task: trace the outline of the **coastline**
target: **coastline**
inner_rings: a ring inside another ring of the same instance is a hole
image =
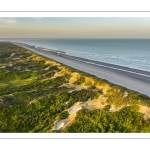
[[[0,101],[1,111],[0,115],[1,121],[1,125],[0,132],[19,133],[34,133],[38,132],[43,133],[117,133],[141,133],[150,132],[150,126],[149,122],[150,114],[150,97],[128,89],[118,85],[113,84],[105,80],[73,68],[48,58],[42,56],[25,48],[6,42],[2,42],[0,45],[0,87]]]
[[[86,59],[73,56],[65,55],[67,54],[60,52],[62,51],[56,51],[50,50],[52,51],[46,51],[46,49],[32,46],[25,44],[13,42],[10,43],[12,43],[32,51],[33,52],[46,57],[54,60],[74,68],[91,74],[103,79],[105,79],[112,83],[120,85],[132,90],[134,90],[143,94],[150,96],[150,72],[142,71],[143,70],[134,69],[126,67],[110,64],[105,63]]]

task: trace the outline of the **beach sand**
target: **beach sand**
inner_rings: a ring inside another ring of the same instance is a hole
[[[35,48],[34,46],[26,45],[28,44],[16,43],[12,43],[25,48],[32,51],[33,52],[46,57],[74,68],[88,73],[96,76],[100,78],[105,79],[112,83],[120,85],[132,90],[134,90],[143,94],[150,96],[150,72],[134,69],[116,65],[100,62],[72,56],[67,55],[64,53],[52,51],[48,51],[44,49],[40,48]]]

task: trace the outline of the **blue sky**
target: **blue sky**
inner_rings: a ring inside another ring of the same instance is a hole
[[[122,18],[116,17],[117,18],[110,17],[112,18],[102,17],[101,18],[95,17],[91,18],[87,17],[83,18],[81,17],[77,18],[73,17],[71,18],[67,17],[63,17],[59,18],[60,17],[42,18],[27,18],[23,17],[25,18],[0,18],[0,38],[150,38],[150,18],[134,18],[126,17]]]

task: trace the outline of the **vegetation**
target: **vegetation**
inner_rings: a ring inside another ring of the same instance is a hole
[[[108,133],[108,132],[113,133],[117,133],[119,132],[124,133],[139,132],[137,133],[144,132],[150,132],[150,125],[149,123],[144,121],[142,114],[138,113],[137,110],[138,109],[136,106],[130,107],[126,107],[117,112],[109,112],[108,109],[110,107],[106,106],[104,109],[100,110],[92,110],[94,111],[86,110],[80,110],[77,114],[75,122],[70,126],[62,131],[63,132],[70,132],[85,133],[90,132],[90,133],[94,132],[101,133]]]
[[[70,67],[61,64],[41,56],[35,54],[25,49],[10,43],[0,42],[0,132],[17,132],[21,133],[32,132],[55,132],[53,133],[62,132],[113,132],[150,132],[150,126],[149,119],[144,119],[144,114],[139,112],[141,105],[148,107],[150,106],[150,98],[145,95],[132,91],[120,86],[112,84],[107,81],[88,74]],[[100,109],[94,110],[82,109],[78,111],[74,121],[68,126],[57,131],[52,129],[55,121],[67,118],[70,115],[68,111],[75,103],[80,102],[84,103],[98,98],[102,104],[107,104],[103,109],[99,110]],[[69,83],[73,72],[77,72],[80,74],[80,78],[76,79],[74,83]],[[118,111],[110,112],[110,109],[113,104],[117,107],[123,107]],[[86,77],[90,78],[92,80],[86,81]],[[67,86],[68,83],[71,86]]]
[[[98,93],[94,91],[90,90],[83,89],[78,91],[74,91],[70,94],[70,98],[68,102],[68,107],[70,107],[76,102],[84,102],[90,99],[94,99],[94,97],[97,97]]]
[[[85,79],[85,77],[81,77],[74,83],[78,85],[79,85],[83,83],[84,83]]]
[[[68,111],[64,111],[60,113],[59,119],[64,119],[68,117],[69,115]]]

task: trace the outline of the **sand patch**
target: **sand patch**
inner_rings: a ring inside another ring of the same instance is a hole
[[[82,106],[83,109],[95,110],[96,109],[101,109],[107,104],[105,103],[106,104],[100,103],[102,102],[98,99],[94,100],[92,100],[85,102]]]
[[[76,102],[75,104],[68,109],[69,114],[75,113],[82,109],[82,107],[84,103],[82,102]]]
[[[45,63],[45,65],[51,65],[56,66],[60,66],[60,64],[58,63],[53,61],[47,60]]]
[[[47,61],[46,60],[45,65],[49,65],[53,62],[50,61]]]
[[[13,53],[9,56],[12,57],[16,55],[16,53]]]
[[[124,107],[126,106],[123,105],[119,107],[117,107],[113,104],[112,104],[109,110],[109,112],[115,112],[120,110]]]
[[[94,84],[94,80],[88,77],[85,77],[84,87],[85,86],[90,86]]]
[[[37,57],[37,56],[33,59],[38,61],[43,60],[41,57]]]
[[[54,122],[54,128],[53,126],[52,130],[59,130],[64,128],[70,125],[70,123],[71,125],[76,116],[76,113],[71,113],[73,114],[70,114],[68,118],[60,120],[61,121],[57,120]]]
[[[70,74],[72,73],[68,71],[65,67],[59,66],[57,67],[62,70],[58,72],[58,71],[54,74],[53,78],[55,78],[59,76],[64,76],[64,74]]]
[[[43,70],[49,70],[50,66],[48,66],[48,67]]]
[[[36,102],[38,100],[33,100],[29,102],[28,105],[32,105],[31,104]]]
[[[143,116],[146,121],[149,117],[150,119],[150,108],[146,106],[143,106],[139,105],[140,107],[139,112],[145,115]]]
[[[71,83],[65,83],[60,86],[58,87],[62,87],[73,88],[78,88],[78,86]],[[79,89],[80,91],[80,88]]]
[[[81,86],[70,83],[65,83],[60,86],[58,87],[66,87],[71,89],[72,90],[68,91],[70,93],[74,91],[77,91],[82,89]]]
[[[64,67],[61,67],[61,70],[62,74],[68,74],[69,75],[73,73],[71,72],[66,68]]]
[[[126,90],[123,95],[123,99],[124,98],[128,96],[128,92]]]
[[[5,66],[1,66],[0,68],[6,68],[6,64]]]
[[[96,88],[102,90],[104,94],[106,94],[108,90],[112,89],[111,88],[108,84],[104,85],[102,85],[96,84]]]
[[[54,78],[61,76],[62,76],[64,75],[60,72],[62,71],[58,72],[56,72],[53,77]]]
[[[52,130],[59,130],[64,128],[72,124],[76,116],[76,114],[79,110],[84,109],[94,110],[97,109],[101,109],[106,105],[108,104],[104,103],[104,104],[101,103],[106,101],[106,98],[102,98],[102,97],[101,95],[98,99],[90,100],[89,100],[85,102],[77,102],[72,106],[68,109],[66,110],[69,112],[69,116],[65,119],[60,120],[56,120],[54,123],[54,128],[53,126]]]
[[[57,119],[54,123],[54,128],[53,126],[52,130],[59,130],[66,127],[71,124],[74,120],[76,116],[76,114],[78,111],[82,109],[82,102],[78,102],[76,103],[71,107],[68,109],[69,115],[66,119],[58,120]]]

